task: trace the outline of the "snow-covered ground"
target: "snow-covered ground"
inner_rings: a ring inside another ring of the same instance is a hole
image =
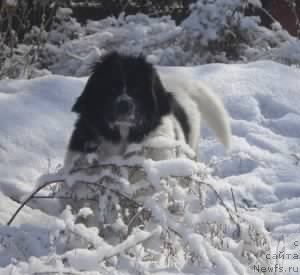
[[[232,150],[228,155],[205,127],[202,132],[203,139],[199,143],[199,154],[202,161],[213,169],[213,175],[221,184],[214,186],[225,201],[232,206],[234,201],[239,209],[249,209],[248,214],[253,220],[253,224],[263,220],[272,240],[271,258],[276,258],[276,251],[285,251],[285,260],[280,259],[276,262],[285,266],[285,274],[300,274],[300,132],[300,73],[298,69],[271,62],[262,61],[243,65],[232,65],[214,64],[195,67],[162,67],[158,69],[171,72],[175,69],[207,83],[223,99],[230,114],[233,135]],[[63,270],[62,262],[56,261],[59,248],[54,246],[48,236],[48,231],[62,228],[63,224],[59,218],[52,217],[58,215],[55,200],[43,200],[35,202],[31,207],[25,207],[17,217],[11,227],[5,225],[18,206],[18,202],[32,191],[38,178],[43,174],[56,171],[62,163],[67,143],[76,116],[70,112],[72,104],[83,88],[86,78],[76,78],[57,76],[49,76],[32,80],[4,80],[0,82],[0,267],[0,274],[55,274],[46,272]],[[195,274],[214,274],[223,275],[221,266],[217,265],[210,270],[188,270]],[[172,268],[161,270],[158,265],[151,274],[185,274]],[[106,274],[104,270],[91,270],[83,274]],[[46,262],[52,269],[45,269],[45,264],[38,261],[41,256],[46,257]],[[79,269],[71,273],[60,274],[79,274]],[[127,274],[125,270],[115,274]],[[142,271],[147,275],[147,270]]]

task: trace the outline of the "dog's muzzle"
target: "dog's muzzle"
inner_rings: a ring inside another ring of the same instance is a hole
[[[130,99],[122,99],[117,103],[116,110],[118,115],[121,116],[127,116],[132,114],[134,110],[134,105]]]
[[[134,123],[135,115],[135,106],[133,100],[133,99],[128,96],[122,96],[115,102],[114,111],[115,115],[115,119],[114,124],[117,125],[125,125],[129,126],[133,124]]]

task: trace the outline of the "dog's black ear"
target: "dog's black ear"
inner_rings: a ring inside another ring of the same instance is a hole
[[[114,74],[116,69],[120,67],[120,62],[121,56],[118,52],[114,51],[103,56],[97,61],[91,65],[90,69],[92,73],[81,95],[77,99],[77,100],[72,108],[72,111],[78,113],[82,113],[86,111],[89,103],[89,100],[92,104],[94,102],[90,99],[92,94],[97,94],[100,86],[103,79],[104,78]]]
[[[91,93],[92,86],[92,82],[90,77],[82,93],[77,99],[74,104],[71,110],[73,112],[80,113],[78,114],[84,113],[87,108],[88,104],[88,94]]]
[[[122,59],[122,55],[116,51],[113,51],[106,54],[99,58],[99,60],[92,65],[91,68],[92,73],[96,74],[100,74],[104,72],[104,69],[107,73],[107,70],[111,70],[113,71],[109,73],[114,73],[116,68],[120,67],[120,60]]]
[[[157,102],[159,111],[161,115],[165,115],[170,113],[173,100],[173,98],[172,94],[167,91],[163,85],[155,69],[153,67],[153,73],[152,77],[153,77],[152,81],[154,92]]]
[[[72,112],[81,113],[83,112],[85,104],[84,103],[84,98],[83,93],[82,95],[78,97],[71,110]]]
[[[101,85],[102,74],[103,75],[105,71],[105,67],[110,67],[105,63],[108,63],[117,58],[117,53],[113,52],[111,53],[106,55],[102,57],[97,61],[93,64],[92,64],[90,68],[91,74],[82,93],[77,99],[75,103],[72,108],[72,111],[78,113],[82,113],[86,111],[88,107],[89,102],[88,102],[91,96]]]

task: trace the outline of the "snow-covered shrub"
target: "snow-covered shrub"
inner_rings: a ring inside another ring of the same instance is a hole
[[[123,158],[116,157],[108,161],[99,163],[96,155],[91,154],[76,160],[74,166],[61,174],[47,175],[41,178],[42,183],[58,180],[61,176],[64,182],[56,194],[56,198],[62,198],[65,204],[69,204],[62,213],[62,217],[65,222],[65,227],[55,238],[60,247],[64,263],[76,270],[97,270],[108,265],[118,270],[125,263],[135,268],[135,271],[148,269],[154,264],[167,267],[172,267],[183,272],[195,272],[199,274],[217,274],[230,275],[251,274],[251,270],[246,267],[254,264],[262,266],[268,265],[266,254],[269,250],[269,242],[265,231],[259,222],[247,220],[247,211],[241,209],[237,210],[223,201],[215,188],[222,183],[210,176],[210,168],[194,160],[194,156],[190,149],[178,143],[173,144],[165,140],[163,146],[154,141],[144,146],[131,146]],[[155,150],[180,157],[157,161],[143,158]]]
[[[82,35],[81,31],[83,30],[78,22],[72,16],[72,10],[69,8],[63,8],[61,7],[57,9],[56,15],[54,19],[52,24],[51,29],[49,32],[48,40],[47,42],[52,44],[59,45],[60,45],[70,40],[73,40],[78,38]]]
[[[112,16],[98,21],[87,21],[84,25],[77,22],[72,16],[72,10],[68,8],[57,8],[56,15],[52,21],[51,29],[41,26],[33,28],[25,37],[32,37],[32,33],[36,33],[35,39],[14,42],[10,44],[4,43],[2,32],[0,38],[0,61],[0,78],[7,77],[17,78],[32,77],[48,73],[44,68],[56,74],[79,76],[88,75],[90,66],[100,56],[112,50],[135,54],[144,53],[153,64],[175,66],[194,65],[215,62],[229,63],[234,62],[246,62],[261,59],[269,59],[288,64],[300,64],[300,55],[287,51],[295,46],[298,40],[290,35],[275,20],[270,28],[263,27],[258,16],[250,16],[246,12],[250,4],[258,9],[263,9],[260,0],[199,0],[190,6],[191,14],[179,25],[169,16],[153,18],[145,14],[127,15],[123,13],[116,17]]]
[[[62,8],[58,8],[57,4],[47,0],[40,2],[35,1],[30,4],[25,1],[15,2],[17,1],[7,2],[0,11],[0,17],[4,17],[0,22],[0,78],[31,78],[51,73],[44,67],[47,67],[47,58],[45,50],[46,41],[52,44],[61,44],[66,41],[78,38],[81,29],[79,24],[70,16],[72,12],[70,9]]]
[[[90,21],[83,27],[81,33],[86,34],[78,39],[68,41],[61,46],[57,46],[50,43],[47,44],[47,63],[51,71],[59,74],[80,76],[89,74],[89,67],[97,59],[108,51],[115,50],[135,54],[143,53],[152,57],[152,62],[167,65],[183,65],[186,63],[184,50],[177,44],[176,40],[181,34],[181,27],[176,26],[175,22],[170,17],[152,18],[142,14],[138,14],[133,16],[125,16],[122,14],[117,18],[111,17],[98,21]]]
[[[39,1],[26,1],[22,0],[18,1],[9,0],[5,0],[0,2],[0,78],[29,78],[38,76],[47,72],[41,68],[41,56],[47,35],[46,29],[48,30],[51,25],[53,13],[56,11],[56,4],[49,0]]]
[[[24,40],[26,42],[18,44],[14,47],[10,47],[4,43],[0,43],[0,79],[5,78],[32,78],[42,76],[50,73],[47,69],[43,69],[42,67],[44,47],[47,35],[47,34],[44,30],[37,27],[33,27],[30,32],[25,35]],[[1,41],[1,34],[0,39]]]
[[[112,50],[135,54],[144,53],[153,64],[174,66],[183,65],[193,65],[214,62],[245,62],[253,60],[271,58],[276,61],[287,62],[287,58],[281,58],[281,53],[285,52],[280,48],[287,43],[294,43],[296,39],[283,30],[278,22],[274,22],[271,29],[262,26],[259,17],[246,15],[245,9],[251,4],[261,8],[261,1],[219,0],[200,0],[191,6],[191,13],[179,26],[169,17],[154,18],[141,14],[126,16],[122,14],[118,17],[111,17],[98,21],[89,21],[80,31],[81,35],[78,39],[72,40],[64,39],[67,41],[59,46],[47,43],[47,64],[52,72],[59,74],[81,76],[89,74],[89,67],[98,57]],[[295,55],[289,57],[288,63],[299,63],[300,57]]]
[[[192,52],[195,60],[199,63],[214,62],[247,61],[256,59],[262,54],[269,51],[272,48],[278,48],[283,42],[293,40],[287,31],[283,30],[278,22],[274,22],[271,30],[261,25],[260,17],[254,16],[246,16],[245,10],[250,4],[262,10],[261,0],[246,0],[242,1],[238,0],[198,0],[196,3],[191,5],[191,14],[183,21],[181,25],[186,32],[185,43],[184,48]]]

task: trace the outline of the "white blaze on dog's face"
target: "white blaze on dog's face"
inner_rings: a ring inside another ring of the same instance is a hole
[[[134,99],[126,93],[126,87],[124,87],[123,92],[121,95],[117,96],[114,102],[113,106],[116,120],[112,123],[111,127],[114,127],[115,125],[120,126],[127,126],[129,127],[133,125],[135,121],[136,115],[135,116],[136,108],[136,107]]]
[[[136,122],[136,106],[133,98],[129,96],[126,92],[127,91],[126,86],[125,86],[121,95],[117,97],[115,101],[113,106],[116,120],[113,122],[108,122],[110,127],[112,128],[119,127],[120,135],[122,139],[126,139],[128,137],[130,128],[133,127]]]

